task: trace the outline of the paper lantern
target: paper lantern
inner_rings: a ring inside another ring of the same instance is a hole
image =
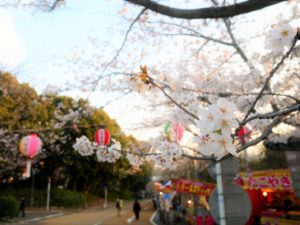
[[[94,138],[96,143],[101,147],[107,146],[109,144],[111,135],[110,134],[110,133],[107,128],[101,127],[95,132]]]
[[[176,136],[176,141],[180,142],[183,136],[184,131],[184,127],[180,124],[182,123],[177,122],[175,123],[174,123],[172,127],[172,131]]]
[[[34,157],[41,151],[42,146],[42,142],[40,138],[35,134],[31,134],[22,138],[19,144],[19,149],[21,153],[28,157],[28,159],[26,163],[26,169],[23,175],[25,177],[30,177],[31,171],[31,162]]]
[[[164,134],[167,135],[170,133],[171,125],[171,121],[170,123],[169,121],[165,123],[164,128]]]
[[[250,131],[246,126],[242,126],[237,132],[237,135],[240,140],[241,144],[245,144],[250,138]]]
[[[19,146],[20,152],[29,158],[32,159],[39,153],[42,147],[42,142],[40,138],[35,134],[31,134],[31,135],[26,136],[22,138],[19,144]]]

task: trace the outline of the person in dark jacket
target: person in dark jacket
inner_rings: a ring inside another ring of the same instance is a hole
[[[25,217],[25,198],[22,196],[20,199],[19,208],[18,213],[18,217],[21,212],[22,214],[22,216]]]
[[[136,220],[139,220],[139,216],[140,214],[141,208],[140,204],[137,199],[136,199],[133,205],[133,209],[135,216]]]

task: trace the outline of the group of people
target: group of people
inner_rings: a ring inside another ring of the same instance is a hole
[[[135,219],[138,220],[139,220],[140,216],[141,206],[138,200],[136,198],[133,204],[133,211],[135,215]],[[117,209],[117,214],[120,218],[121,214],[121,211],[123,207],[123,202],[122,200],[118,198],[115,205]]]

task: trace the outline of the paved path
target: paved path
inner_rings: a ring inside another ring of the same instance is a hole
[[[142,209],[139,222],[135,220],[134,215],[132,211],[132,202],[125,202],[124,207],[121,213],[121,217],[118,217],[116,208],[112,206],[106,209],[98,207],[90,208],[84,210],[72,212],[68,211],[58,211],[47,212],[44,210],[26,210],[26,218],[15,218],[9,223],[0,223],[0,225],[15,225],[13,224],[22,225],[76,225],[126,225],[130,224],[135,225],[160,225],[155,222],[151,223],[150,220],[154,221],[154,213],[151,202],[146,200],[142,202],[141,201]]]

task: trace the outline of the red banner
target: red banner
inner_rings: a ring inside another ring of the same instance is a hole
[[[196,182],[188,180],[184,180],[178,179],[177,182],[177,192],[189,193],[193,194],[209,196],[215,186],[215,184],[200,182]]]
[[[235,181],[244,187],[244,188],[249,189],[264,189],[285,190],[291,190],[292,188],[292,182],[290,174],[291,173],[287,170],[276,170],[272,171],[257,171],[250,173],[241,173],[239,177]]]

